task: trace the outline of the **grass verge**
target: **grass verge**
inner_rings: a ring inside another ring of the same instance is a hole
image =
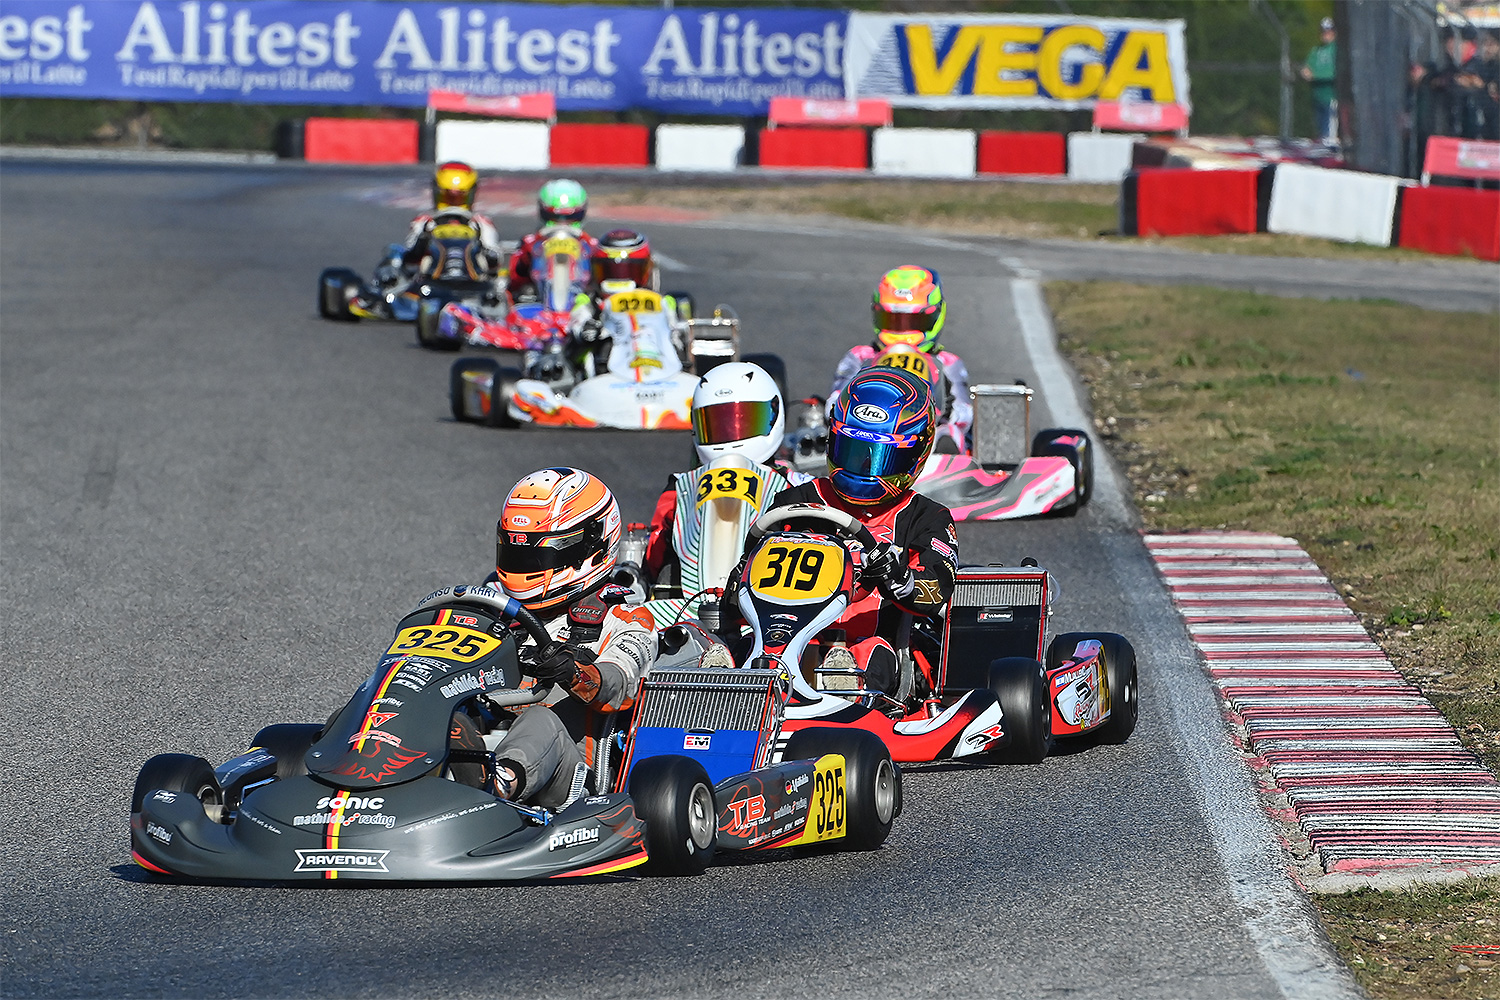
[[[1053,283],[1046,287],[1062,346],[1089,387],[1101,436],[1125,468],[1147,528],[1169,530],[1222,527],[1276,532],[1297,538],[1332,580],[1397,667],[1447,715],[1465,742],[1493,771],[1500,763],[1500,407],[1500,317],[1433,312],[1386,302],[1316,302],[1194,287],[1161,288],[1105,283]],[[1500,994],[1499,956],[1452,951],[1452,945],[1500,944],[1495,889],[1468,885],[1397,894],[1370,893],[1315,898],[1331,936],[1365,988],[1377,997],[1493,997]]]

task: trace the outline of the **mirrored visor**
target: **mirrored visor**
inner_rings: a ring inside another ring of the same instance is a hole
[[[852,475],[872,477],[913,474],[921,455],[921,449],[909,446],[903,447],[891,441],[872,441],[859,439],[837,431],[831,436],[829,460],[830,466]]]
[[[939,310],[935,307],[923,307],[921,312],[895,311],[877,305],[873,307],[875,324],[878,329],[902,332],[927,332],[932,330],[937,321]]]
[[[692,413],[693,430],[697,441],[704,445],[722,444],[765,435],[771,432],[779,415],[780,407],[779,398],[766,401],[747,400],[716,403],[694,409]]]
[[[570,531],[549,534],[513,531],[501,528],[498,535],[497,568],[502,572],[535,573],[583,564],[602,549],[602,525],[596,522]]]

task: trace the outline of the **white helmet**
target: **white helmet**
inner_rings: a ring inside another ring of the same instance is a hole
[[[705,465],[722,455],[737,454],[759,464],[768,464],[781,445],[784,433],[784,407],[775,380],[759,366],[744,362],[728,362],[711,369],[700,381],[693,395],[691,417],[695,446],[699,460]]]

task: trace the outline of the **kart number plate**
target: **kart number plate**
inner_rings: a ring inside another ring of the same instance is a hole
[[[846,821],[845,758],[838,754],[829,754],[819,759],[816,765],[807,823],[801,842],[808,843],[844,836]]]
[[[632,291],[615,293],[608,298],[607,307],[610,311],[617,313],[656,313],[662,311],[661,297],[657,293],[647,290],[634,290]]]
[[[386,654],[418,653],[449,660],[468,663],[481,659],[501,645],[501,640],[482,632],[460,627],[442,626],[408,627],[398,632]]]
[[[697,493],[697,505],[701,506],[713,499],[728,498],[743,500],[758,510],[762,501],[763,479],[756,473],[748,470],[731,468],[706,471],[699,479]]]
[[[771,541],[757,549],[751,561],[747,576],[753,594],[765,600],[787,604],[811,603],[829,598],[838,592],[843,582],[846,556],[842,546],[829,542],[789,542]]]
[[[932,375],[931,365],[926,355],[916,352],[909,353],[903,352],[896,352],[888,355],[880,360],[877,364],[905,370],[926,381],[931,381]]]
[[[554,258],[558,256],[568,256],[576,259],[581,256],[581,243],[575,238],[566,236],[550,237],[543,244],[543,257]]]
[[[434,227],[430,234],[433,239],[457,239],[472,240],[478,238],[478,232],[471,226],[460,224],[442,224]]]

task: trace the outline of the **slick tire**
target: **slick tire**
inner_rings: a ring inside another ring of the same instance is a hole
[[[1051,720],[1051,703],[1044,669],[1040,662],[1024,657],[1004,657],[991,662],[989,673],[989,687],[999,701],[1003,715],[1002,725],[1009,738],[991,752],[992,761],[1007,764],[1038,764],[1048,756],[1052,743]]]
[[[308,774],[305,759],[306,755],[325,728],[317,724],[278,724],[262,728],[253,738],[251,745],[265,750],[276,757],[275,778],[279,780]]]
[[[154,756],[145,763],[136,779],[131,798],[131,813],[139,813],[146,796],[158,790],[190,795],[208,807],[222,804],[222,792],[212,767],[205,759],[192,755],[169,753]]]
[[[678,876],[701,874],[715,854],[718,818],[713,785],[701,764],[691,758],[680,756],[661,756],[644,759],[632,769],[627,789],[646,828],[646,844],[651,869],[659,874]]]
[[[443,338],[438,335],[439,320],[445,303],[434,299],[425,298],[419,301],[415,323],[417,343],[427,349],[437,351],[459,351],[461,344],[458,339]]]
[[[337,321],[354,322],[359,318],[349,311],[348,302],[350,295],[359,288],[361,280],[355,272],[346,268],[327,268],[320,275],[319,282],[318,303],[319,313],[323,318]]]
[[[785,363],[779,356],[772,354],[752,354],[743,356],[741,360],[759,366],[769,374],[775,382],[782,399],[783,412],[789,399],[787,387],[787,379]]]
[[[868,851],[880,847],[889,835],[894,820],[901,812],[903,803],[901,777],[884,742],[871,732],[828,727],[815,727],[798,730],[792,734],[782,756],[782,761],[815,760],[827,754],[839,754],[845,757],[845,786],[846,832],[843,846],[849,850]]]
[[[1067,458],[1074,469],[1076,499],[1074,504],[1060,512],[1064,516],[1071,516],[1087,504],[1092,495],[1093,475],[1093,444],[1086,431],[1074,429],[1050,428],[1038,432],[1033,439],[1031,450],[1032,456],[1057,456]],[[1062,443],[1059,438],[1078,438],[1078,443]]]
[[[1122,744],[1128,740],[1137,723],[1139,711],[1139,691],[1135,650],[1124,636],[1113,633],[1074,632],[1057,635],[1048,647],[1046,663],[1049,671],[1067,660],[1079,642],[1092,639],[1101,642],[1110,710],[1110,717],[1093,733],[1101,743]]]
[[[509,416],[507,405],[522,374],[518,370],[503,367],[493,357],[460,358],[450,367],[450,408],[453,418],[460,422],[477,422],[491,427],[516,428],[520,423]],[[488,413],[471,413],[465,403],[470,379],[490,375],[491,383]]]

